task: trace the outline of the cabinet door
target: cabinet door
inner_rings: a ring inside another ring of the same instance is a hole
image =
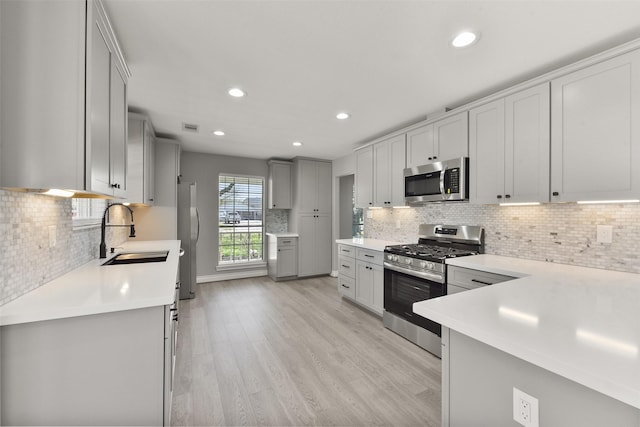
[[[391,206],[404,206],[404,170],[406,166],[406,135],[400,135],[388,141],[389,149],[390,188],[391,194],[390,193]]]
[[[317,247],[316,236],[315,232],[316,228],[316,219],[314,214],[300,214],[298,220],[298,276],[302,277],[307,276],[314,275],[316,270],[317,260],[316,261]]]
[[[297,186],[298,208],[300,212],[314,212],[317,208],[317,190],[318,186],[317,181],[317,173],[316,162],[304,160],[299,160],[297,164],[297,180],[296,184]]]
[[[461,157],[467,157],[469,152],[468,145],[469,138],[468,133],[468,116],[466,111],[461,113],[433,123],[434,147],[433,160],[448,160]]]
[[[153,205],[155,200],[155,139],[150,127],[149,122],[145,120],[144,125],[144,160],[143,169],[144,177],[143,181],[144,203],[151,205]]]
[[[372,294],[372,304],[371,308],[376,312],[382,316],[383,311],[384,299],[384,271],[382,266],[374,264],[370,264],[373,279]]]
[[[370,263],[358,260],[356,263],[356,301],[368,307],[372,306],[374,273]]]
[[[640,51],[633,51],[551,81],[552,118],[551,123],[551,201],[562,201],[640,199],[640,174],[636,173],[640,163],[640,83]]]
[[[317,200],[316,205],[318,212],[330,213],[332,204],[332,164],[329,162],[317,162],[316,165]]]
[[[500,99],[473,109],[469,112],[470,132],[470,200],[473,203],[487,204],[503,202],[504,185],[504,99]]]
[[[391,206],[391,192],[390,181],[391,177],[390,164],[390,145],[388,140],[372,145],[373,153],[373,191],[374,189],[373,205],[377,207],[386,207]]]
[[[111,95],[110,104],[111,117],[110,124],[110,166],[111,180],[114,190],[114,196],[125,198],[127,194],[127,171],[126,167],[127,163],[126,131],[127,115],[126,87],[125,80],[116,65],[115,60],[111,62],[111,84],[110,91]]]
[[[358,207],[365,208],[373,206],[373,147],[371,146],[356,151],[356,172],[355,176],[356,188],[356,206]]]
[[[270,209],[291,209],[292,205],[291,200],[291,165],[283,163],[271,163],[270,166],[269,189],[269,195],[270,199],[269,206]]]
[[[550,143],[550,111],[549,84],[546,83],[512,95],[505,98],[505,201],[517,203],[530,202],[549,202],[550,163],[549,159]]]
[[[296,258],[297,246],[290,246],[288,247],[282,247],[277,249],[278,252],[277,257],[277,277],[284,277],[295,276],[297,273],[296,262]]]
[[[418,128],[406,133],[406,167],[409,168],[423,165],[432,162],[435,154],[434,149],[434,128],[432,123],[423,127]]]
[[[91,50],[91,72],[89,78],[90,87],[89,91],[90,103],[90,140],[88,149],[90,153],[90,191],[113,195],[112,183],[110,179],[110,165],[109,161],[110,155],[109,135],[110,129],[110,78],[111,62],[109,49],[101,28],[94,22]]]
[[[317,265],[315,274],[330,274],[332,267],[332,233],[331,214],[320,214],[316,216],[316,247],[317,251],[316,255]]]

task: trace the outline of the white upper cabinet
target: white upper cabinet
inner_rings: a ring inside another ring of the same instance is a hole
[[[373,175],[374,195],[373,202],[374,206],[383,207],[404,206],[404,177],[403,173],[405,166],[405,134],[403,134],[378,143],[373,145]]]
[[[355,154],[356,158],[356,164],[355,183],[356,189],[355,206],[363,208],[372,207],[374,206],[373,199],[374,194],[373,177],[373,146],[369,146],[357,150]]]
[[[331,213],[332,184],[331,163],[325,161],[321,161],[302,159],[297,159],[295,163],[296,172],[295,175],[296,197],[295,204],[296,212],[303,213],[310,213],[316,212]]]
[[[406,137],[406,167],[409,168],[424,165],[434,161],[447,160],[462,157],[467,157],[469,153],[468,144],[468,116],[466,111],[460,113],[441,120],[437,121],[407,132]]]
[[[546,83],[497,100],[473,109],[469,112],[470,132],[470,202],[483,204],[502,203],[547,202],[549,197],[549,85]]]
[[[268,208],[270,209],[292,209],[292,204],[291,185],[292,163],[287,161],[269,160],[268,197],[269,197]]]
[[[640,174],[638,170],[640,163],[640,50],[628,53],[558,78],[551,82],[552,121],[551,146],[551,201],[562,201],[623,200],[640,198]]]
[[[127,142],[128,148],[128,182],[127,201],[132,204],[155,205],[155,166],[156,162],[155,149],[155,134],[152,125],[148,118],[142,115],[134,113],[129,113],[128,122],[128,138]]]
[[[122,197],[126,188],[126,164],[124,146],[126,103],[127,67],[100,0],[80,1],[51,0],[47,1],[0,1],[2,24],[0,28],[0,58],[2,81],[2,108],[0,186],[7,188],[40,189],[56,188],[108,196]]]

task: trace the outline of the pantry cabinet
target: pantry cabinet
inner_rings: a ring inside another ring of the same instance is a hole
[[[473,109],[469,112],[470,132],[470,163],[471,167],[470,192],[470,202],[487,204],[499,203],[549,202],[549,126],[549,85],[546,83],[514,94]]]
[[[406,135],[406,167],[409,168],[424,165],[434,161],[449,160],[454,158],[465,157],[469,156],[468,141],[468,121],[467,112],[465,111],[434,122],[410,131]]]
[[[636,50],[552,80],[551,85],[552,118],[551,137],[551,201],[556,202],[631,199],[640,199],[640,175],[637,171],[640,164],[640,78],[640,51]]]
[[[268,204],[268,209],[291,209],[292,207],[291,182],[292,166],[291,162],[275,160],[269,160],[268,195],[269,199]]]
[[[155,168],[156,160],[155,151],[156,139],[154,130],[149,118],[141,114],[129,113],[128,120],[128,159],[129,181],[127,196],[127,202],[134,204],[149,205],[154,205],[155,201]]]
[[[2,119],[1,138],[3,144],[0,171],[0,186],[7,188],[39,190],[53,188],[73,190],[80,195],[96,195],[122,198],[126,193],[126,116],[128,70],[110,23],[100,0],[72,1],[51,0],[47,1],[0,1],[2,24],[0,28],[0,59],[2,79]]]

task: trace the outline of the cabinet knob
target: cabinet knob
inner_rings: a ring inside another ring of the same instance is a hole
[[[559,192],[553,192],[552,195],[555,196],[559,196]]]
[[[502,199],[502,195],[497,195],[497,199]]]
[[[437,156],[433,156],[433,160],[436,160],[437,158]]]
[[[432,160],[432,157],[428,157],[428,160]]]
[[[511,197],[508,193],[506,196],[505,194],[505,198],[509,199]]]
[[[275,209],[276,205],[277,204],[273,204],[272,208],[273,206]]]

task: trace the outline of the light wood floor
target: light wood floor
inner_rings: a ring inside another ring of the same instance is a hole
[[[374,425],[439,426],[441,414],[441,360],[384,328],[381,319],[339,297],[335,278],[326,277],[274,283],[267,277],[201,284],[196,299],[180,303],[180,331],[174,392],[172,425],[271,425],[370,426]]]

